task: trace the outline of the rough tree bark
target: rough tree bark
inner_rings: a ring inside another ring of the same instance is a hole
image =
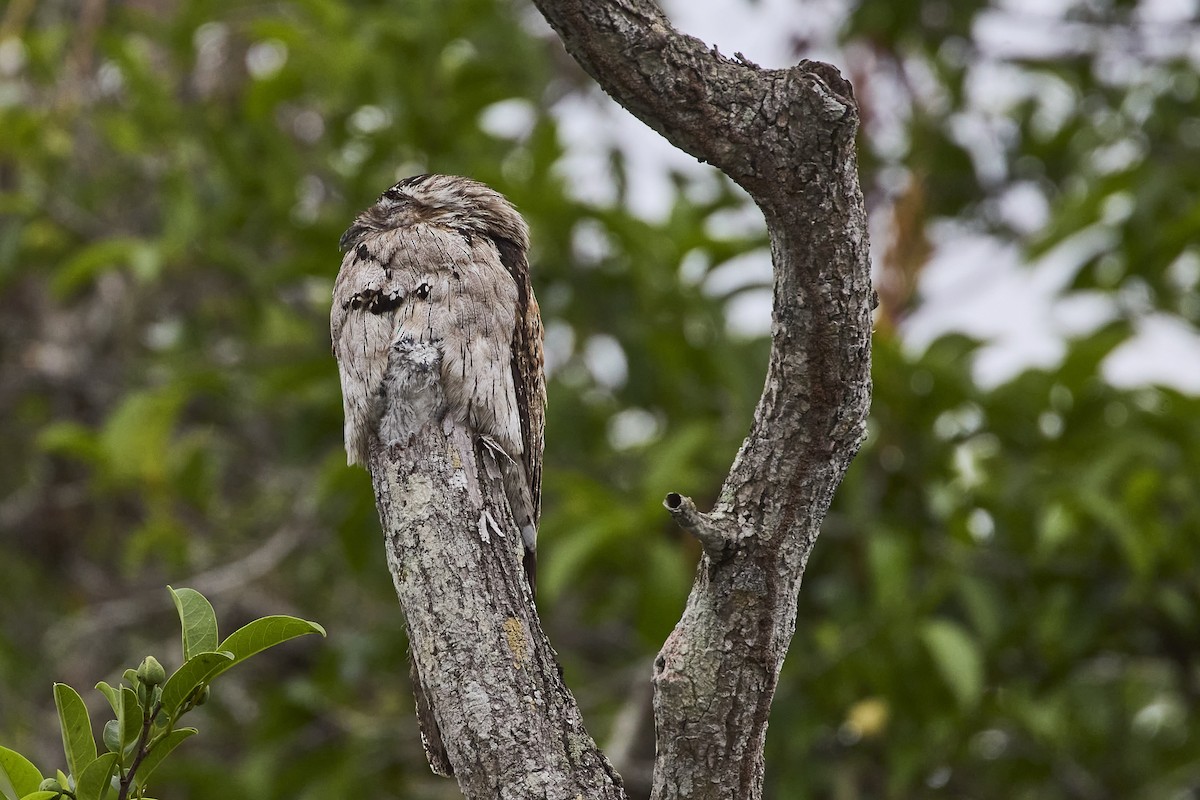
[[[665,503],[680,525],[698,538],[705,551],[684,614],[655,661],[654,690],[657,751],[653,783],[653,800],[762,797],[764,735],[779,672],[795,627],[797,594],[804,568],[833,495],[863,438],[870,399],[870,340],[872,304],[866,220],[854,148],[859,116],[850,85],[828,64],[804,61],[787,70],[764,70],[738,56],[733,60],[676,31],[652,0],[534,0],[574,58],[614,99],[681,149],[717,167],[745,189],[764,212],[770,238],[774,270],[773,343],[765,386],[750,433],[737,456],[713,512],[703,515],[688,498],[670,494]]]
[[[766,216],[775,272],[772,349],[765,386],[751,429],[711,513],[701,513],[687,496],[669,494],[665,504],[678,523],[698,539],[705,550],[686,609],[654,665],[657,754],[653,785],[654,800],[689,798],[753,800],[762,796],[764,739],[778,674],[794,630],[799,582],[831,498],[864,436],[870,393],[871,292],[866,222],[854,150],[858,116],[850,85],[829,65],[806,61],[788,70],[765,70],[676,32],[652,0],[534,0],[574,57],[617,101],[682,149],[718,167],[747,190]],[[432,427],[402,452],[376,451],[371,466],[393,574],[410,626],[413,650],[461,788],[468,798],[622,798],[621,782],[587,735],[521,582],[518,540],[490,459],[463,429]]]
[[[373,445],[370,468],[386,544],[387,560],[408,625],[411,654],[460,788],[468,799],[522,800],[537,798],[625,798],[620,779],[586,732],[575,701],[564,684],[555,655],[538,622],[524,577],[519,531],[509,510],[496,457],[461,422],[427,423],[404,448]]]

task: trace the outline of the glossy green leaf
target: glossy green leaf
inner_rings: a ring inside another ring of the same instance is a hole
[[[113,711],[114,715],[120,715],[120,690],[104,681],[100,681],[94,687],[104,695]]]
[[[168,734],[158,741],[140,765],[134,776],[134,783],[139,787],[145,786],[150,776],[159,764],[177,747],[185,740],[198,732],[195,728],[188,727],[175,730]]]
[[[76,800],[105,800],[111,796],[115,796],[110,783],[116,769],[118,755],[114,753],[105,753],[92,761],[78,778],[76,785]]]
[[[183,664],[167,681],[163,688],[161,701],[163,714],[169,719],[175,718],[180,708],[197,688],[201,686],[233,662],[232,654],[225,652],[205,652],[197,655]]]
[[[64,797],[60,792],[40,791],[36,791],[23,796],[19,800],[60,800]]]
[[[69,771],[77,777],[97,756],[96,745],[91,727],[90,719],[86,706],[76,691],[66,684],[56,683],[54,687],[54,698],[58,712],[64,750]]]
[[[190,588],[174,589],[168,586],[170,592],[181,622],[184,659],[189,659],[201,652],[212,652],[217,649],[218,631],[216,616],[212,606],[202,594]]]
[[[326,632],[320,624],[285,615],[278,615],[261,618],[249,623],[233,633],[221,643],[220,649],[233,654],[233,661],[222,668],[226,669],[243,661],[253,655],[264,650],[297,637],[315,633],[325,636]]]
[[[9,799],[20,798],[29,793],[36,791],[43,778],[39,771],[31,762],[18,752],[4,747],[0,747],[0,794]]]

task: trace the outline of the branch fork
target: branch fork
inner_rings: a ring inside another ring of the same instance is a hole
[[[656,749],[651,800],[762,800],[763,746],[778,675],[795,629],[797,592],[825,512],[863,437],[870,398],[871,287],[866,216],[854,150],[859,115],[848,83],[829,65],[807,61],[789,70],[766,70],[721,56],[696,39],[678,34],[653,0],[533,0],[577,61],[618,102],[684,151],[717,167],[748,191],[766,217],[775,275],[771,351],[764,389],[750,430],[721,489],[719,511],[704,514],[683,494],[669,493],[664,503],[676,522],[701,543],[705,556],[681,619],[654,661]],[[517,533],[493,458],[464,426],[432,424],[419,431],[402,464],[388,448],[375,448],[370,461],[393,579],[409,622],[414,661],[460,787],[468,799],[623,799],[622,782],[588,736],[524,586]]]

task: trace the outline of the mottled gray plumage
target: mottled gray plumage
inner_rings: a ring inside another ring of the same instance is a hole
[[[377,437],[383,445],[403,444],[422,423],[449,414],[469,425],[493,451],[499,450],[510,507],[526,546],[526,570],[532,586],[534,579],[536,528],[539,513],[545,401],[541,319],[529,278],[527,224],[504,197],[480,182],[455,176],[421,175],[400,181],[357,217],[340,241],[345,254],[334,288],[330,330],[341,377],[345,415],[345,443],[350,464],[367,464],[371,442]]]

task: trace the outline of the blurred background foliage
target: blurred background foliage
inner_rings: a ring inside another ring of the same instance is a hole
[[[681,612],[699,551],[669,525],[659,503],[669,489],[711,502],[749,424],[763,377],[768,342],[727,323],[727,311],[762,283],[713,278],[725,264],[766,244],[760,226],[731,234],[713,221],[745,208],[745,196],[721,180],[676,175],[670,212],[652,221],[571,191],[556,103],[593,90],[526,3],[506,0],[278,0],[9,0],[0,17],[0,637],[0,742],[29,754],[44,771],[60,766],[50,686],[57,679],[86,690],[149,653],[175,664],[175,620],[163,584],[199,588],[231,624],[275,612],[321,621],[330,639],[279,649],[214,693],[196,738],[156,775],[161,798],[454,798],[454,787],[427,774],[410,705],[403,627],[385,565],[367,473],[344,466],[339,389],[326,326],[342,228],[396,178],[424,170],[472,175],[506,192],[532,223],[535,285],[547,324],[550,374],[540,608],[593,732],[623,768],[633,796],[643,796],[653,748],[647,713],[650,660]],[[1200,127],[1195,54],[1154,47],[1144,2],[1063,0],[1061,47],[1050,55],[984,52],[977,32],[999,8],[978,0],[864,0],[842,6],[836,43],[863,105],[862,163],[881,297],[870,436],[840,491],[805,577],[795,644],[783,670],[767,743],[769,798],[1194,798],[1200,795],[1200,502],[1200,401],[1164,387],[1113,388],[1100,366],[1150,312],[1190,325],[1199,319]],[[917,288],[936,224],[946,219],[1015,243],[1032,259],[1084,231],[1104,229],[1108,243],[1082,265],[1068,291],[1108,297],[1117,313],[1096,331],[1067,341],[1063,362],[984,388],[971,376],[975,341],[946,335],[922,351],[904,344],[904,321],[923,301]],[[972,82],[984,67],[1032,90],[981,110]],[[988,160],[961,133],[981,115],[998,135]],[[1046,213],[1033,229],[1009,212],[1033,188]],[[627,155],[614,149],[605,167],[621,201],[629,183]],[[795,14],[829,13],[828,4],[796,3]],[[1193,22],[1169,33],[1197,40]]]

